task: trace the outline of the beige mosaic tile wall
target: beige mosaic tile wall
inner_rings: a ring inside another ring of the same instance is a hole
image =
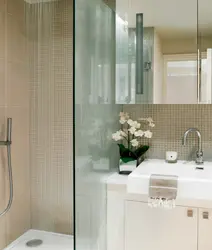
[[[189,160],[195,157],[195,152],[197,148],[197,136],[194,134],[189,135],[187,142],[187,146],[182,146],[182,137],[184,133],[187,129],[191,127],[195,127],[200,130],[202,135],[204,156],[206,160],[212,159],[212,105],[124,105],[124,111],[129,113],[134,120],[141,117],[151,117],[154,119],[156,126],[153,130],[154,134],[152,140],[150,141],[151,147],[148,154],[148,157],[153,158],[160,158],[164,159],[165,153],[167,151],[177,151],[179,154],[179,158]]]
[[[31,111],[30,126],[30,156],[31,178],[31,218],[32,228],[37,229],[69,234],[72,233],[72,194],[73,190],[72,175],[72,125],[73,121],[72,114],[72,53],[72,1],[68,0],[62,0],[49,3],[43,3],[31,5],[27,5],[27,19],[26,21],[28,25],[27,32],[29,38],[30,64],[30,78],[31,98],[30,113]]]
[[[30,193],[29,170],[29,87],[26,74],[27,70],[25,48],[24,15],[24,0],[0,0],[0,140],[4,140],[6,133],[6,121],[7,117],[12,117],[13,121],[12,134],[12,162],[13,172],[14,198],[12,206],[10,210],[7,214],[0,218],[0,250],[21,235],[30,228]],[[7,159],[6,148],[1,146],[0,149],[0,209],[2,212],[7,204],[9,191],[8,184]]]

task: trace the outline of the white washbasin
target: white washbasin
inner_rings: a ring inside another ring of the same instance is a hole
[[[174,164],[169,164],[162,160],[147,160],[142,163],[128,176],[127,187],[127,192],[131,194],[137,194],[148,195],[149,189],[149,182],[151,174],[174,175],[178,176],[178,185],[177,198],[195,199],[206,200],[212,200],[212,162],[204,162],[204,170],[197,170],[195,162],[179,161]]]

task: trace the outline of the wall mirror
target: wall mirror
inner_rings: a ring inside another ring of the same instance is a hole
[[[199,4],[194,0],[162,0],[158,1],[152,0],[116,0],[116,102],[124,104],[186,104],[211,103],[211,72],[208,73],[208,65],[207,61],[212,58],[212,38],[212,23],[211,10],[208,6],[212,6],[211,0],[199,0]]]

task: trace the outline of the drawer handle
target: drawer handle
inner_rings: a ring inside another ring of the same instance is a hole
[[[193,217],[193,210],[192,209],[188,209],[187,212],[187,216],[189,217]]]
[[[205,211],[202,213],[203,219],[209,219],[209,212]]]

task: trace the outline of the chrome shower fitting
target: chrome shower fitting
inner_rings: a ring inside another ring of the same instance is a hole
[[[8,169],[9,183],[10,191],[9,200],[7,206],[4,210],[5,211],[0,212],[0,217],[7,213],[11,207],[13,199],[13,180],[12,173],[11,156],[11,146],[12,142],[11,138],[12,130],[12,118],[8,118],[7,121],[7,137],[6,141],[0,141],[0,146],[6,146],[7,148],[7,153]]]
[[[152,66],[152,63],[150,62],[144,62],[144,70],[147,71],[151,70]]]

